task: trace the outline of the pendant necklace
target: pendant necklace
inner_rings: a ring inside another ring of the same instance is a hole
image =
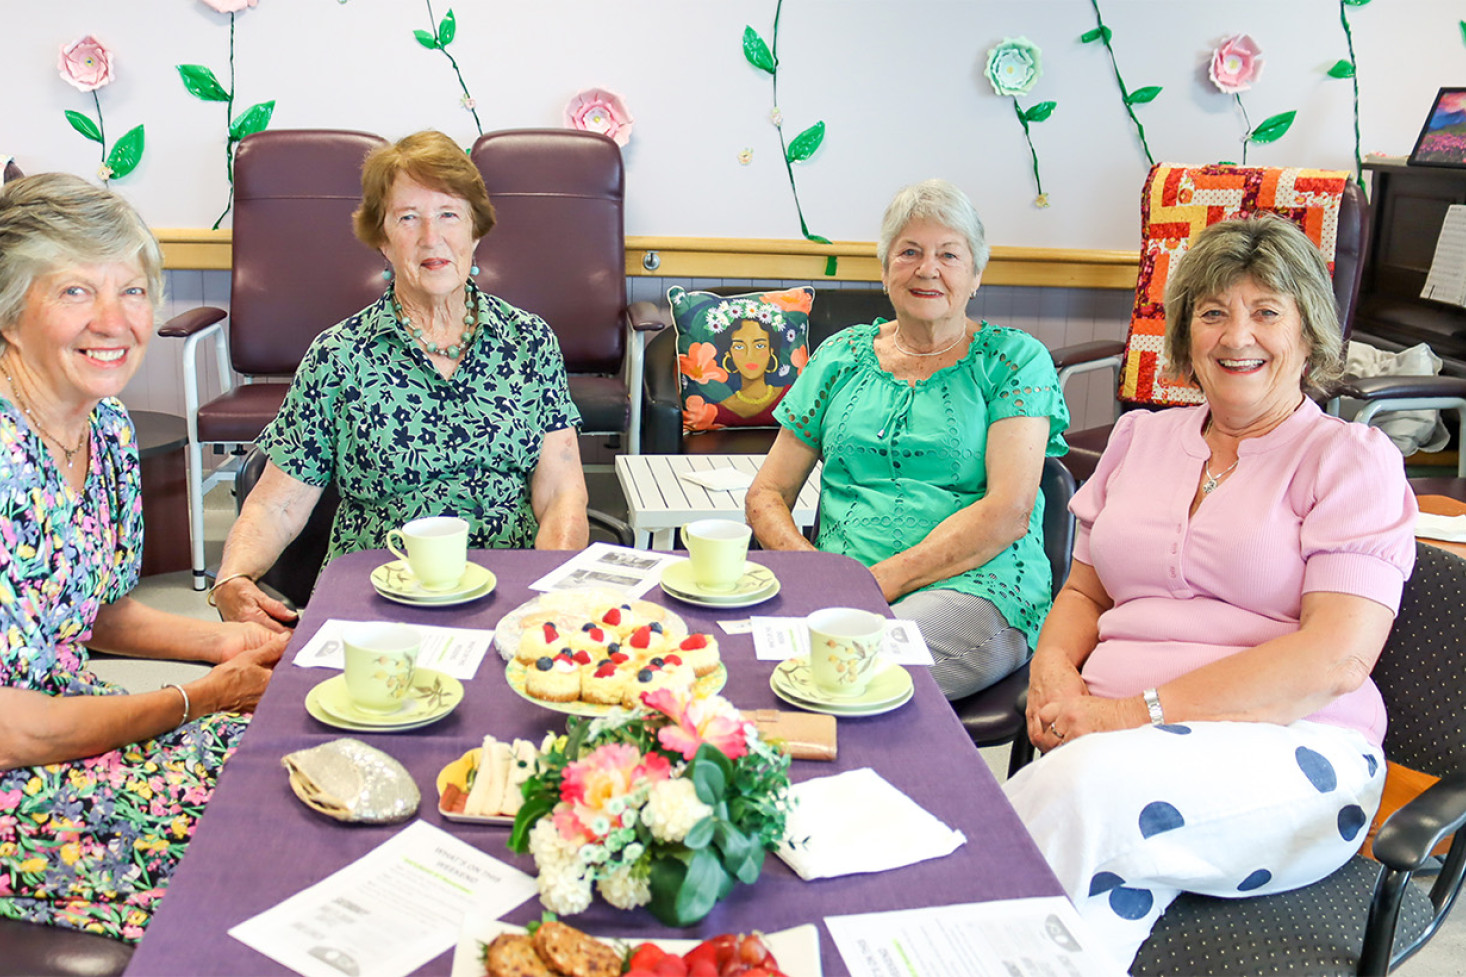
[[[68,471],[74,467],[74,457],[86,445],[90,430],[90,425],[85,429],[75,446],[69,448],[58,438],[43,426],[30,405],[29,401],[22,393],[19,386],[7,370],[5,377],[7,383],[18,404],[28,421],[42,437],[61,449]]]
[[[1229,467],[1220,473],[1214,475],[1209,468],[1209,457],[1204,464],[1206,479],[1202,484],[1201,489],[1203,496],[1208,496],[1219,487],[1220,481],[1236,469],[1240,461],[1240,456]],[[1204,437],[1211,427],[1211,417],[1209,416],[1202,433]]]

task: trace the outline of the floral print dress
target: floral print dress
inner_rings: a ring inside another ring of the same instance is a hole
[[[236,715],[215,714],[187,724],[164,736],[77,761],[0,772],[0,916],[90,931],[133,942],[140,939],[213,789],[221,765],[237,743],[247,721]],[[6,643],[0,654],[0,686],[58,695],[104,695],[124,693],[91,672],[86,644],[99,608],[126,595],[138,582],[143,534],[138,455],[133,428],[124,408],[115,398],[101,402],[92,415],[89,469],[81,496],[67,486],[46,448],[12,404],[0,398],[0,624]]]

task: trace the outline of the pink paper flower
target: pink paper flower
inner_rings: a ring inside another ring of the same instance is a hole
[[[646,706],[667,716],[672,723],[657,730],[658,739],[663,748],[681,753],[685,760],[692,760],[702,743],[707,743],[722,751],[730,760],[742,757],[747,751],[744,727],[741,715],[724,700],[716,696],[700,698],[688,693],[680,695],[664,688],[642,694],[642,701]]]
[[[703,384],[714,381],[727,382],[729,373],[717,362],[718,356],[717,347],[711,343],[694,342],[690,345],[688,353],[677,357],[681,374],[696,383]]]
[[[1226,39],[1214,50],[1209,69],[1209,77],[1219,90],[1228,94],[1235,94],[1249,89],[1259,76],[1263,63],[1260,50],[1253,39],[1245,34],[1238,34]]]
[[[598,132],[611,138],[621,147],[628,143],[634,123],[632,116],[619,95],[603,89],[591,88],[579,93],[570,100],[565,109],[565,121],[567,126],[580,130]]]
[[[206,5],[221,13],[233,13],[249,7],[257,6],[259,0],[202,0]]]
[[[61,47],[58,67],[62,79],[81,92],[91,92],[113,82],[112,55],[93,35],[88,35]]]

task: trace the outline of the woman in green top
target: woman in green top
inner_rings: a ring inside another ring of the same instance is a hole
[[[784,428],[746,496],[747,517],[762,546],[771,549],[818,549],[845,554],[868,565],[898,617],[917,620],[935,659],[933,675],[949,699],[969,695],[1004,677],[1026,661],[1051,602],[1051,573],[1042,548],[1043,501],[1038,493],[1044,457],[1067,451],[1062,435],[1069,419],[1050,355],[1042,344],[1023,332],[969,319],[966,311],[989,255],[982,224],[964,192],[944,180],[929,180],[901,190],[886,210],[878,252],[896,321],[849,327],[822,343],[774,414]],[[819,538],[813,547],[796,528],[789,509],[808,474],[823,459]]]
[[[581,418],[571,401],[560,347],[544,321],[478,289],[472,280],[475,247],[494,224],[494,213],[478,170],[460,147],[442,133],[428,130],[369,153],[362,167],[363,200],[354,216],[356,237],[386,258],[388,286],[381,299],[316,337],[302,362],[279,414],[256,441],[270,461],[226,540],[219,576],[211,594],[226,620],[252,620],[280,630],[295,613],[254,584],[303,527],[326,485],[334,481],[341,495],[326,558],[383,545],[387,531],[419,517],[452,513],[470,521],[470,547],[578,549],[588,544],[587,499],[575,428]]]

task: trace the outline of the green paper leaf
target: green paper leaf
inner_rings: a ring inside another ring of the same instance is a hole
[[[1296,111],[1289,111],[1272,116],[1257,125],[1247,137],[1248,141],[1258,143],[1270,143],[1275,141],[1286,133],[1291,126],[1296,115]]]
[[[1459,24],[1462,36],[1463,43],[1466,43],[1466,21],[1460,21]]]
[[[1334,64],[1327,72],[1328,76],[1338,79],[1344,79],[1354,77],[1355,73],[1355,67],[1353,63],[1346,59],[1341,59]]]
[[[786,158],[789,163],[808,160],[818,149],[822,143],[825,133],[825,125],[824,121],[819,121],[799,134],[789,145]]]
[[[444,48],[451,43],[456,35],[456,19],[452,9],[449,9],[438,26],[438,47]]]
[[[829,244],[833,243],[829,239],[819,235],[813,234],[807,234],[806,236],[807,240],[818,243]]]
[[[65,110],[65,116],[74,129],[89,140],[100,143],[104,141],[96,124],[87,115],[70,110]]]
[[[177,65],[177,69],[187,90],[192,94],[205,101],[230,101],[230,94],[224,90],[211,70],[203,65]]]
[[[112,178],[121,178],[131,173],[138,164],[143,153],[145,140],[143,125],[138,125],[118,139],[107,157],[106,164],[112,171]]]
[[[229,135],[230,141],[239,141],[251,134],[264,130],[269,125],[276,102],[272,100],[254,105],[236,118],[230,127]]]
[[[684,839],[683,844],[690,849],[697,850],[705,847],[712,842],[715,832],[715,819],[710,816],[699,820],[688,832]]]
[[[1370,0],[1343,0],[1343,3],[1347,6],[1363,6],[1370,2]]]
[[[1056,106],[1056,102],[1052,101],[1047,101],[1036,104],[1023,112],[1023,118],[1030,122],[1041,122],[1046,120],[1050,117]]]
[[[1090,43],[1094,41],[1102,39],[1107,43],[1112,39],[1112,31],[1106,26],[1101,26],[1088,31],[1081,35],[1080,40],[1083,43]]]
[[[1147,86],[1131,92],[1124,99],[1125,104],[1130,105],[1144,104],[1150,102],[1155,99],[1162,90],[1162,86]]]
[[[742,43],[744,54],[747,61],[756,68],[771,74],[775,72],[775,64],[773,56],[768,46],[756,31],[750,26],[746,26],[743,34]]]
[[[438,45],[437,39],[430,33],[423,30],[418,29],[414,31],[414,35],[418,42],[424,47],[430,50],[436,49]]]

